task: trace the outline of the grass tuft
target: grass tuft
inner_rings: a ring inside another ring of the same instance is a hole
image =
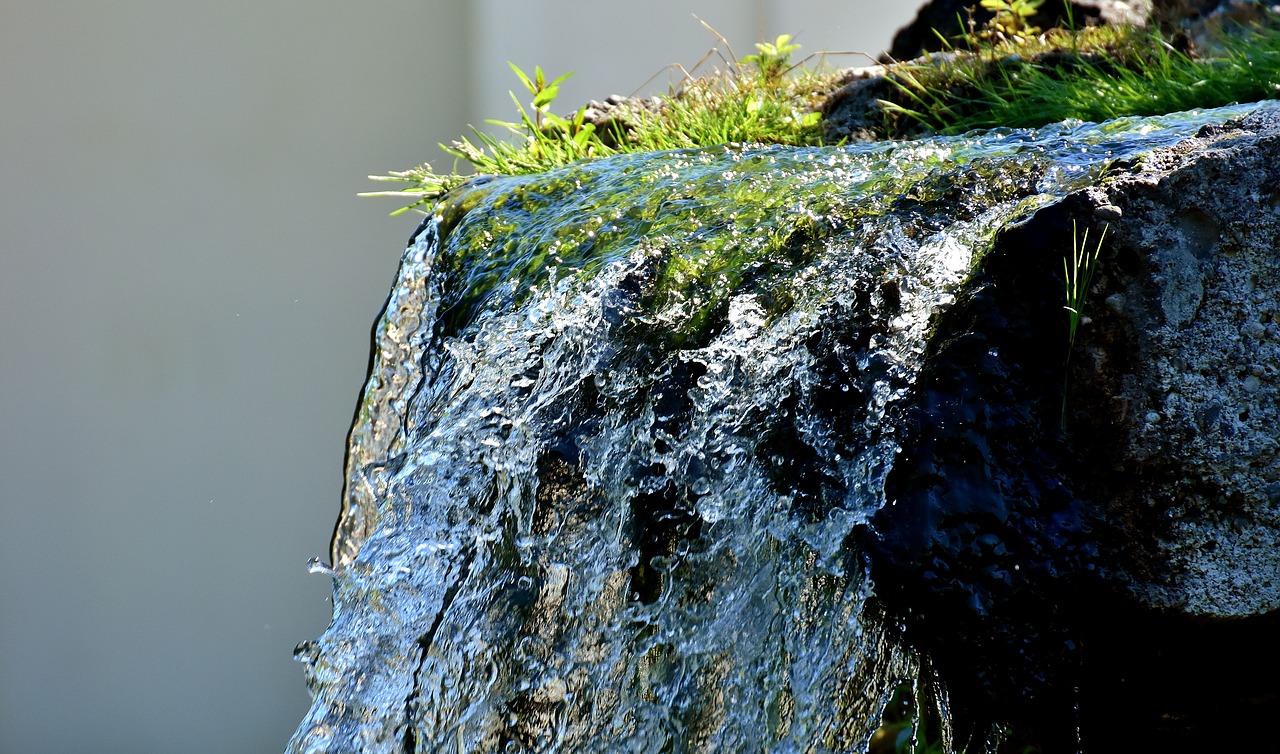
[[[1034,0],[982,0],[998,14],[986,28],[965,34],[948,50],[918,60],[888,65],[886,95],[872,105],[881,114],[880,138],[907,138],[998,127],[1034,127],[1070,119],[1099,122],[1121,117],[1150,115],[1273,98],[1280,92],[1280,28],[1253,27],[1224,38],[1208,58],[1174,47],[1156,32],[1123,27],[1056,28],[1040,34],[1025,21],[1040,3]],[[602,120],[584,106],[567,118],[551,112],[561,85],[570,74],[549,80],[538,67],[531,76],[511,65],[529,100],[512,95],[518,117],[515,121],[489,121],[507,132],[506,140],[479,130],[442,148],[476,174],[518,175],[536,173],[582,160],[623,153],[704,147],[727,143],[823,144],[822,112],[841,83],[840,75],[818,65],[792,64],[791,55],[800,47],[783,34],[740,60],[719,55],[724,67],[698,77],[688,73],[663,97],[626,101]],[[401,186],[361,195],[398,197],[412,202],[392,215],[429,203],[468,180],[469,174],[436,172],[428,163],[418,167],[369,178]]]
[[[1089,229],[1085,229],[1082,239],[1079,235],[1075,219],[1072,223],[1072,257],[1063,259],[1063,275],[1065,298],[1064,308],[1068,313],[1068,343],[1066,361],[1069,366],[1079,326],[1082,320],[1084,304],[1093,278],[1109,224],[1104,224],[1091,253],[1089,247]],[[1069,369],[1064,376],[1062,407],[1060,425],[1063,432],[1067,431],[1067,401]]]
[[[1034,127],[1070,119],[1097,122],[1123,117],[1153,115],[1274,98],[1280,90],[1280,29],[1259,27],[1222,39],[1220,49],[1212,57],[1198,58],[1188,51],[1177,49],[1155,31],[1100,27],[1073,31],[1055,29],[1034,40],[1017,43],[1002,42],[934,56],[929,61],[901,64],[889,75],[896,92],[881,103],[886,115],[886,133],[899,137],[933,133],[954,133],[997,127]]]
[[[1092,252],[1089,251],[1089,231],[1086,227],[1082,240],[1077,234],[1076,222],[1072,222],[1072,256],[1070,260],[1063,258],[1064,285],[1066,301],[1064,308],[1069,314],[1068,350],[1074,347],[1077,332],[1083,313],[1084,301],[1090,287],[1100,253],[1109,225],[1104,225]]]
[[[757,52],[738,61],[726,60],[726,67],[703,76],[686,75],[665,97],[649,99],[648,106],[624,107],[625,123],[613,122],[606,133],[588,119],[585,105],[567,119],[551,112],[560,85],[570,73],[548,82],[539,67],[532,77],[513,64],[509,64],[531,98],[527,108],[513,92],[518,121],[487,121],[508,131],[507,141],[473,128],[473,135],[440,147],[481,174],[519,175],[541,172],[581,160],[626,152],[645,152],[736,143],[815,145],[822,144],[820,107],[835,78],[834,72],[793,64],[790,55],[800,47],[783,34],[770,43],[757,43]],[[415,200],[393,215],[432,201],[468,179],[468,175],[435,172],[429,164],[370,179],[406,184],[401,189],[360,194],[364,196],[393,196]]]

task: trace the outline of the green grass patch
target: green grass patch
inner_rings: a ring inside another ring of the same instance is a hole
[[[1271,27],[1242,30],[1221,40],[1210,57],[1179,50],[1153,31],[1111,27],[1040,31],[1023,20],[1036,4],[1023,0],[983,0],[1002,9],[992,23],[957,40],[950,50],[923,60],[889,65],[883,97],[871,106],[879,111],[880,137],[907,138],[996,127],[1034,127],[1069,119],[1098,122],[1126,116],[1152,115],[1274,98],[1280,90],[1280,30]],[[506,131],[506,139],[478,130],[443,148],[456,159],[453,172],[437,172],[429,164],[370,178],[399,184],[398,188],[363,195],[396,197],[410,202],[393,215],[435,200],[476,174],[515,175],[538,173],[581,160],[618,154],[704,147],[727,143],[755,143],[812,146],[842,139],[842,134],[824,131],[821,112],[841,82],[839,74],[821,65],[793,64],[791,56],[799,48],[784,34],[738,61],[724,59],[724,68],[702,76],[687,75],[663,97],[625,101],[608,121],[592,122],[585,106],[566,118],[551,111],[566,75],[549,80],[538,67],[531,76],[512,64],[528,101],[512,94],[518,117],[515,121],[488,121]]]
[[[800,48],[785,34],[770,43],[757,43],[757,52],[738,61],[728,61],[725,69],[697,77],[688,74],[666,96],[649,100],[649,106],[623,105],[620,119],[603,132],[586,118],[587,107],[580,108],[570,117],[559,117],[551,111],[564,76],[549,81],[538,67],[532,76],[510,64],[530,99],[528,106],[512,93],[519,118],[515,121],[487,121],[509,133],[506,141],[479,130],[442,148],[457,159],[454,173],[437,173],[429,164],[371,179],[405,184],[401,189],[363,194],[417,199],[399,212],[433,200],[471,177],[455,171],[459,163],[467,163],[476,174],[519,175],[537,173],[585,159],[612,155],[739,143],[818,145],[823,141],[819,108],[836,75],[818,66],[793,65],[790,55]]]
[[[979,44],[936,57],[933,62],[900,64],[889,77],[896,84],[894,94],[881,103],[886,115],[886,134],[899,137],[997,127],[1034,127],[1069,119],[1097,122],[1128,116],[1144,116],[1274,98],[1280,90],[1280,29],[1256,27],[1225,38],[1212,56],[1199,57],[1174,47],[1156,32],[1126,28],[1090,28],[1077,31],[1056,29],[1030,41]]]

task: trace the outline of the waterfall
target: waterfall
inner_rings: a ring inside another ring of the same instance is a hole
[[[1248,110],[1239,108],[1094,124],[1071,123],[906,142],[808,148],[743,145],[614,157],[529,176],[477,179],[442,198],[414,235],[375,333],[372,367],[350,437],[344,505],[334,538],[334,619],[324,636],[299,648],[315,703],[289,746],[289,752],[863,752],[906,691],[916,718],[937,721],[941,747],[952,746],[948,696],[925,654],[909,646],[879,608],[865,537],[875,515],[888,505],[887,479],[905,448],[904,425],[931,337],[1002,230],[1094,181],[1114,161],[1129,161]]]

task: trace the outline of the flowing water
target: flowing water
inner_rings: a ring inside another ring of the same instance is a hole
[[[925,663],[867,611],[874,588],[855,534],[885,502],[884,480],[899,450],[897,419],[912,387],[934,314],[945,310],[999,227],[1092,182],[1115,160],[1129,160],[1248,110],[1239,108],[1152,118],[831,148],[735,146],[620,157],[575,165],[538,176],[478,180],[447,196],[415,234],[375,334],[373,364],[350,439],[344,506],[333,543],[334,620],[322,638],[298,646],[315,702],[288,751],[437,752],[829,752],[864,751],[890,700],[908,684],[921,707],[946,723],[947,700]]]

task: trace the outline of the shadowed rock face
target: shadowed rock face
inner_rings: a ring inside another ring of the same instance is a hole
[[[1277,127],[1270,113],[1221,127],[1229,113],[830,149],[727,148],[601,160],[534,177],[478,182],[446,198],[415,236],[375,336],[373,367],[351,438],[346,501],[335,542],[335,620],[323,637],[299,649],[315,701],[289,751],[862,751],[910,687],[919,714],[944,718],[935,736],[971,751],[1037,742],[1047,751],[1110,750],[1113,743],[1188,742],[1206,734],[1207,717],[1233,705],[1261,713],[1275,700],[1249,677],[1276,613],[1266,569],[1274,566],[1275,400],[1275,258]],[[1110,223],[1074,349],[1068,349],[1062,275],[1075,232],[1097,234]]]
[[[1266,680],[1280,670],[1264,636],[1276,628],[1280,600],[1280,457],[1276,435],[1280,333],[1273,321],[1280,296],[1279,130],[1273,109],[1132,162],[1117,163],[1105,179],[1003,232],[955,305],[937,323],[888,490],[889,503],[872,521],[873,572],[880,595],[918,646],[929,647],[961,711],[978,699],[976,719],[1005,715],[1039,731],[1040,740],[1075,740],[1071,730],[1115,730],[1099,746],[1212,747],[1220,717],[1233,707],[1267,717],[1278,703]],[[1107,230],[1070,361],[1059,315],[1039,305],[1063,296],[1061,260],[1087,228],[1094,240]]]

